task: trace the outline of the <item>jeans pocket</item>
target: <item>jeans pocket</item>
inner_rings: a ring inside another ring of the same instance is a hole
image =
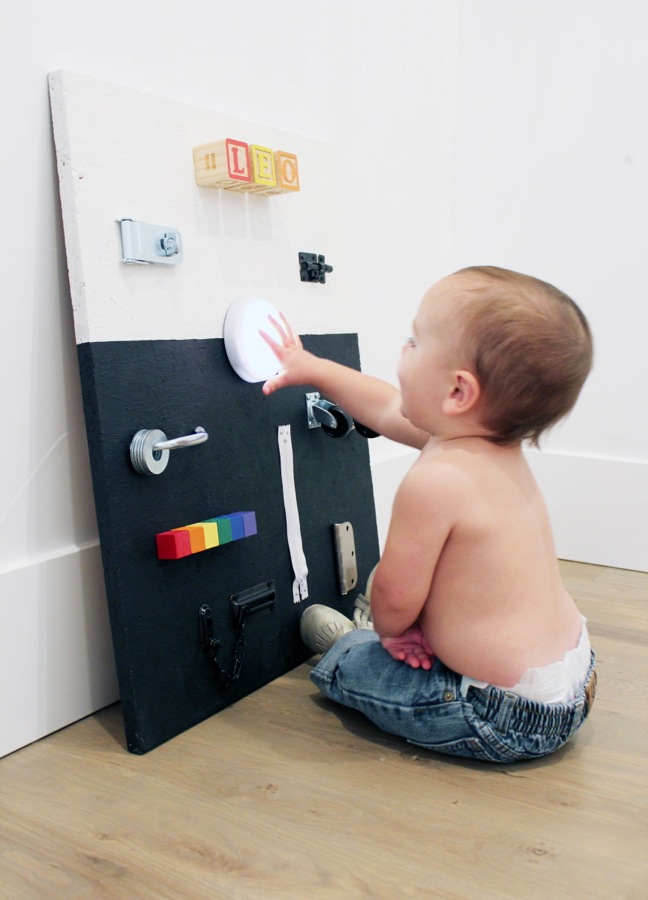
[[[478,737],[473,737],[441,742],[428,742],[408,740],[408,742],[442,754],[471,759],[492,762],[501,762],[508,761],[508,757],[503,759],[497,752],[493,750]]]
[[[513,731],[503,734],[487,722],[472,723],[479,733],[478,741],[490,758],[503,763],[543,757],[557,750],[566,742],[568,735],[561,734],[547,735],[540,733],[524,733]]]

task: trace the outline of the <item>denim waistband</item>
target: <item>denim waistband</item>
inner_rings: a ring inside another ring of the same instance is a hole
[[[541,733],[546,736],[560,735],[575,730],[587,716],[593,704],[596,688],[595,654],[592,650],[589,670],[586,679],[573,702],[568,704],[556,703],[545,704],[523,698],[516,694],[490,686],[483,688],[469,687],[467,697],[476,714],[502,732],[517,732],[523,734]]]

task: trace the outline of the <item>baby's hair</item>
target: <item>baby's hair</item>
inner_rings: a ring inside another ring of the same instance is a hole
[[[466,301],[460,317],[463,347],[482,391],[478,409],[481,423],[490,433],[489,440],[501,445],[511,445],[527,440],[537,447],[541,434],[570,412],[592,367],[593,349],[592,335],[586,317],[571,298],[552,285],[533,277],[505,269],[488,266],[464,268],[456,274],[466,276],[475,283],[467,288]]]

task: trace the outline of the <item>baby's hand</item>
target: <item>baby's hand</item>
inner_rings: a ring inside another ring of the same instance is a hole
[[[294,333],[289,323],[282,313],[280,313],[281,323],[272,315],[267,316],[269,321],[276,331],[278,340],[263,330],[259,330],[259,334],[272,350],[281,365],[281,371],[264,383],[262,390],[264,394],[268,395],[281,388],[292,385],[309,384],[312,364],[316,357],[303,349],[300,337]]]
[[[433,650],[419,626],[415,624],[398,637],[388,638],[381,638],[381,644],[394,659],[401,661],[414,668],[431,669],[434,658]]]

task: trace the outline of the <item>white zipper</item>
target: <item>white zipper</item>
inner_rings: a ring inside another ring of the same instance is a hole
[[[278,443],[280,459],[284,504],[287,528],[287,536],[295,579],[293,583],[293,602],[298,603],[308,598],[308,588],[307,581],[308,569],[302,543],[294,477],[293,454],[290,425],[283,425],[278,427]]]

